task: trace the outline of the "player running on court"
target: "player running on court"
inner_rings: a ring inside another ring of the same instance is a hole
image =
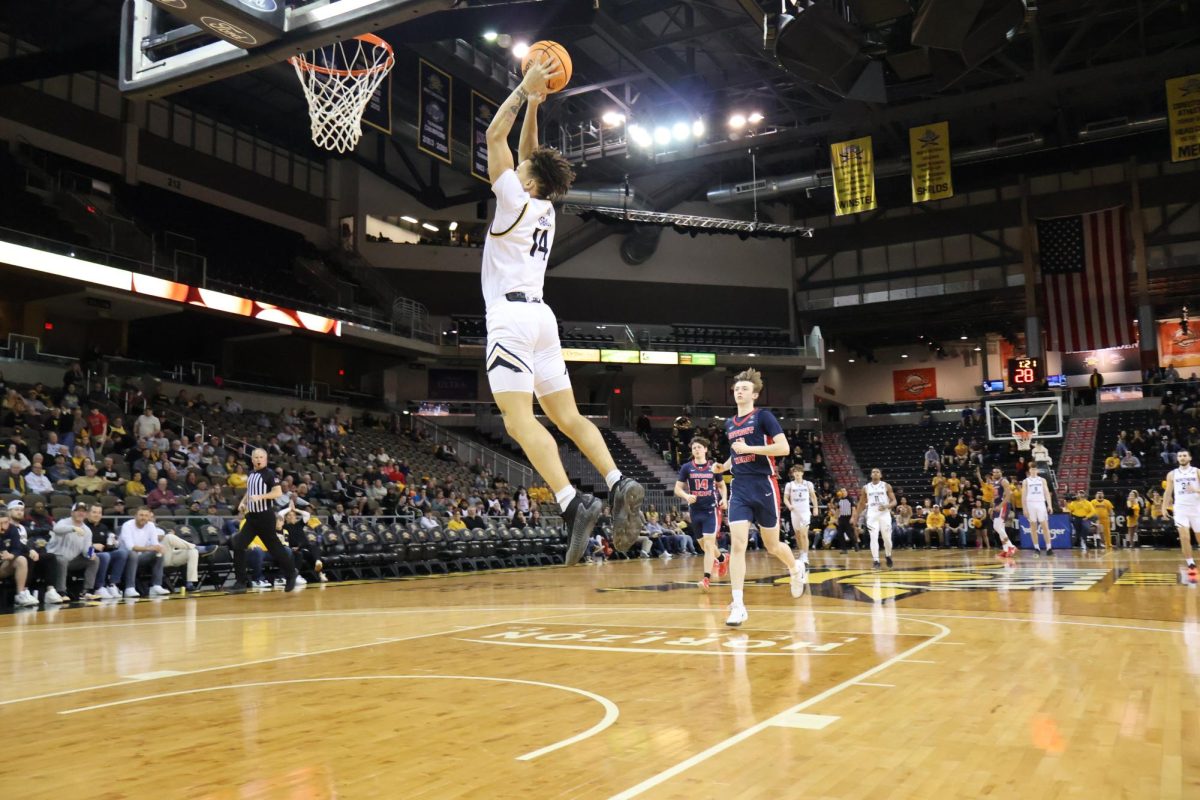
[[[748,369],[736,375],[733,391],[738,413],[726,420],[726,434],[730,444],[730,458],[723,464],[714,465],[714,474],[732,471],[733,479],[729,502],[729,522],[731,535],[730,568],[732,599],[727,625],[735,627],[747,622],[748,614],[742,597],[746,568],[746,552],[751,521],[757,525],[765,549],[785,564],[790,572],[792,597],[799,597],[803,590],[801,570],[788,545],[779,540],[780,513],[779,489],[776,477],[774,458],[787,455],[790,450],[780,423],[769,410],[755,408],[754,403],[762,389],[761,375],[757,370]]]
[[[991,512],[993,529],[997,534],[1001,542],[1000,556],[1006,558],[1015,557],[1018,550],[1008,537],[1005,524],[1011,503],[1012,485],[1003,475],[1000,467],[994,467],[988,480],[992,491],[993,507]]]
[[[722,577],[728,571],[728,561],[719,551],[717,540],[721,526],[722,510],[727,509],[727,491],[724,480],[713,472],[714,463],[707,458],[711,444],[707,438],[698,436],[690,441],[691,460],[682,465],[673,494],[688,503],[693,531],[699,535],[704,556],[704,571],[699,586],[705,592],[709,591],[711,578],[715,568],[717,577]]]
[[[579,414],[561,350],[556,316],[543,301],[544,276],[555,233],[555,210],[551,201],[569,190],[575,172],[559,151],[538,145],[537,108],[544,99],[548,80],[558,74],[541,63],[531,63],[519,85],[502,105],[486,131],[489,178],[497,200],[495,217],[490,225],[483,250],[482,281],[487,327],[486,369],[494,399],[502,414],[507,433],[519,443],[525,455],[556,495],[569,537],[565,564],[572,565],[581,559],[604,504],[592,495],[578,493],[565,472],[555,440],[533,414],[532,399],[535,395],[547,416],[579,448],[606,480],[613,514],[613,540],[617,551],[628,551],[642,530],[643,486],[621,474],[595,425]],[[529,103],[521,131],[516,165],[507,138],[523,104]]]
[[[801,582],[800,593],[804,590],[807,579],[809,552],[809,529],[812,516],[817,513],[818,505],[817,497],[813,483],[804,479],[804,467],[798,463],[790,471],[791,479],[784,488],[783,500],[790,512],[792,526],[801,551],[798,561],[800,566]]]
[[[1195,533],[1200,538],[1200,476],[1196,467],[1191,465],[1191,453],[1184,448],[1177,453],[1177,467],[1168,473],[1161,507],[1163,519],[1168,519],[1173,515],[1180,539],[1180,544],[1186,564],[1189,579],[1194,583],[1197,579],[1197,569],[1191,545],[1191,534]]]
[[[887,483],[882,481],[882,473],[878,467],[871,470],[871,480],[861,488],[859,499],[851,519],[851,525],[857,527],[859,517],[865,508],[867,512],[867,523],[874,569],[880,568],[879,553],[879,540],[882,534],[886,563],[889,568],[893,566],[892,553],[892,509],[897,503],[892,487]]]
[[[1050,528],[1048,520],[1052,507],[1052,496],[1047,481],[1039,475],[1039,469],[1036,463],[1031,463],[1028,468],[1027,477],[1021,482],[1021,494],[1023,510],[1030,527],[1030,533],[1034,548],[1034,554],[1037,558],[1041,552],[1039,533],[1045,536],[1046,547],[1046,555],[1050,557],[1054,555]]]

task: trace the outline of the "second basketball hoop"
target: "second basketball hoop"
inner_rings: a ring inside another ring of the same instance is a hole
[[[312,139],[317,146],[343,153],[354,149],[362,135],[361,119],[367,104],[395,62],[393,49],[385,40],[373,34],[365,34],[293,57],[288,61],[294,66],[309,105]]]

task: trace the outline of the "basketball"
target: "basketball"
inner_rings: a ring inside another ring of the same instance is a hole
[[[552,93],[562,90],[570,81],[572,74],[572,61],[566,49],[559,43],[547,40],[541,40],[530,45],[529,51],[522,60],[522,73],[526,71],[530,63],[540,60],[544,61],[552,68],[558,70],[560,74],[553,77],[548,81],[548,91]]]

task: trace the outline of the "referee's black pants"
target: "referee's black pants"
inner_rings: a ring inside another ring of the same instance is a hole
[[[276,515],[272,510],[247,513],[243,527],[229,540],[233,556],[236,582],[243,584],[247,583],[246,550],[255,537],[260,538],[276,564],[280,569],[285,579],[289,579],[294,573],[292,553],[279,539],[276,530]]]

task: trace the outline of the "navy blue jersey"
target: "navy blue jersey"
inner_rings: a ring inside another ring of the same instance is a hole
[[[774,437],[784,431],[779,422],[769,410],[757,408],[744,417],[732,416],[725,421],[726,434],[731,447],[732,471],[735,480],[740,477],[765,476],[776,477],[775,457],[759,455],[739,455],[732,451],[732,444],[738,440],[752,446],[770,445]]]
[[[713,475],[713,462],[709,461],[703,464],[698,464],[690,460],[681,467],[677,480],[686,484],[688,493],[696,496],[697,500],[690,508],[696,511],[702,511],[711,510],[715,505],[717,497],[717,491],[715,487],[715,481],[720,479]]]

